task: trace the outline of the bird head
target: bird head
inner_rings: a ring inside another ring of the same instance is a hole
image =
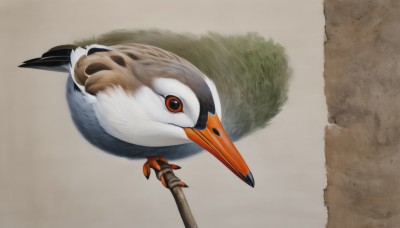
[[[127,60],[128,55],[110,51],[93,54],[81,59],[75,70],[75,78],[85,78],[85,90],[96,95],[95,111],[100,124],[106,132],[120,139],[138,145],[156,147],[176,145],[193,142],[199,145],[217,158],[236,175],[254,188],[254,179],[246,163],[230,139],[221,122],[221,106],[219,96],[215,84],[192,64],[178,57],[157,59],[148,56],[141,58],[134,56]],[[103,67],[99,67],[98,63],[93,67],[94,58],[101,60]],[[107,74],[106,80],[102,81],[102,74]],[[77,72],[82,72],[89,75],[80,76]],[[96,91],[97,88],[107,87],[107,89]],[[80,70],[80,65],[86,69]],[[90,64],[85,64],[86,59]]]
[[[216,157],[220,161],[236,175],[252,187],[254,187],[254,179],[246,163],[240,154],[225,130],[221,122],[221,106],[219,96],[216,88],[213,82],[205,76],[195,79],[187,85],[175,79],[158,79],[154,88],[161,93],[164,100],[164,108],[170,115],[170,120],[178,131],[185,131],[185,139],[196,143]],[[185,118],[190,121],[184,121]]]

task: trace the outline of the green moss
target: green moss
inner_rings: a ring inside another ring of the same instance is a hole
[[[106,45],[131,42],[149,44],[172,52],[191,62],[215,82],[220,95],[223,108],[223,120],[226,130],[230,133],[232,138],[236,139],[253,131],[258,128],[263,127],[280,111],[282,106],[287,99],[288,81],[290,73],[284,48],[271,40],[267,41],[262,37],[254,33],[243,35],[233,35],[229,36],[212,33],[200,36],[189,34],[181,34],[157,30],[139,30],[131,31],[121,30],[108,33],[75,43],[81,46],[95,43]]]

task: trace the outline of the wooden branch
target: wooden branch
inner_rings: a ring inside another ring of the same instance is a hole
[[[161,171],[159,172],[156,171],[157,178],[161,181],[161,176],[163,176],[167,185],[167,186],[170,190],[174,198],[181,216],[181,217],[186,228],[196,228],[198,227],[192,214],[181,186],[180,187],[181,180],[177,177],[175,175],[171,167],[168,163],[162,161],[158,161],[159,164],[161,168]]]

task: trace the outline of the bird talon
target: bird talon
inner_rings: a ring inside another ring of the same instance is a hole
[[[161,175],[160,180],[161,182],[165,188],[168,188],[166,181],[163,175],[162,177]]]
[[[161,161],[167,163],[168,163],[168,160],[166,158],[162,157],[156,157],[157,161]]]
[[[187,184],[182,181],[179,183],[179,185],[180,187],[187,188],[189,187]]]
[[[181,169],[181,167],[175,164],[170,164],[170,168],[174,170],[176,170]]]
[[[149,166],[147,167],[152,168],[158,171],[162,170],[161,169],[160,165],[159,165],[158,161],[162,161],[166,159],[160,157],[154,156],[149,156],[147,159],[147,160],[144,165],[145,166]]]
[[[151,172],[151,168],[152,168],[157,171],[161,171],[161,168],[158,162],[158,161],[162,161],[163,162],[168,163],[168,162],[165,158],[157,156],[149,156],[147,159],[147,160],[143,166],[143,173],[146,178],[149,179]]]
[[[157,158],[159,157],[155,157],[153,158],[148,158],[148,162],[150,163],[151,168],[152,168],[158,171],[161,171],[161,168],[158,162],[160,159]]]
[[[143,166],[143,173],[147,180],[148,179],[149,179],[151,172],[150,165],[146,162]]]
[[[155,170],[157,175],[157,176],[165,188],[169,188],[166,180],[164,176],[165,172],[172,172],[172,170],[182,169],[181,168],[181,167],[175,164],[169,164],[167,160],[165,158],[157,156],[151,156],[147,158],[147,160],[143,166],[143,173],[146,178],[149,179],[151,172],[151,168]],[[170,169],[167,169],[161,170],[161,166],[160,166],[159,162],[163,162],[168,164]],[[185,182],[180,181],[178,185],[183,188],[187,188],[189,186],[184,183]]]

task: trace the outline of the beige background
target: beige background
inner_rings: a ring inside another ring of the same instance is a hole
[[[191,187],[185,192],[200,227],[323,227],[326,222],[326,210],[323,204],[323,190],[326,185],[323,146],[323,132],[327,117],[323,89],[322,65],[323,59],[324,23],[322,1],[292,1],[288,0],[252,1],[142,1],[122,0],[85,2],[76,0],[66,1],[44,0],[40,1],[16,0],[2,0],[0,4],[0,67],[1,71],[0,150],[0,227],[97,227],[178,227],[182,225],[171,195],[153,177],[148,182],[141,173],[143,161],[131,161],[106,154],[88,144],[79,134],[72,124],[64,98],[66,74],[16,68],[23,60],[37,56],[50,47],[120,28],[163,28],[178,32],[191,32],[199,34],[209,31],[217,31],[226,34],[250,32],[257,32],[268,38],[272,38],[286,47],[293,73],[288,101],[282,112],[274,119],[269,127],[237,142],[237,146],[246,159],[253,172],[256,182],[256,189],[251,189],[234,176],[214,158],[207,153],[176,162],[184,168],[176,173]]]

